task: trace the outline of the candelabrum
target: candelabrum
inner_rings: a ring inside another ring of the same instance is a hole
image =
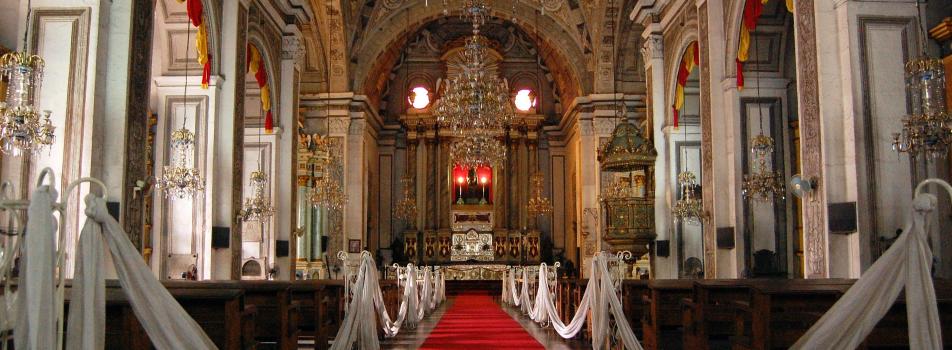
[[[38,108],[41,85],[43,77],[44,61],[39,56],[18,52],[12,52],[0,56],[0,80],[7,81],[7,92],[4,100],[0,102],[0,144],[4,153],[18,156],[26,152],[36,152],[51,146],[55,140],[54,133],[55,128],[52,124],[50,117],[51,111],[43,111],[41,116]]]
[[[311,194],[310,199],[313,205],[323,207],[329,210],[338,211],[342,211],[347,202],[347,195],[343,193],[342,187],[338,181],[332,176],[325,174],[314,181],[314,186],[311,190]]]
[[[707,216],[704,211],[702,201],[696,194],[696,190],[697,186],[696,177],[692,172],[686,171],[678,174],[678,182],[681,188],[681,195],[672,208],[672,212],[676,222],[682,222],[694,225],[700,225]]]
[[[541,172],[536,172],[530,177],[531,185],[531,197],[528,201],[527,207],[527,211],[529,215],[541,216],[552,212],[553,208],[551,200],[543,195],[544,177]]]
[[[417,217],[417,206],[414,188],[414,182],[408,173],[401,180],[403,187],[403,198],[397,204],[394,210],[394,217],[399,220],[402,220],[407,223],[412,223]]]
[[[251,185],[253,189],[253,196],[245,201],[244,205],[238,215],[239,219],[246,222],[250,221],[267,222],[274,214],[275,210],[268,195],[268,177],[263,171],[253,171],[250,176]]]
[[[192,160],[195,136],[188,128],[182,128],[173,132],[171,136],[171,164],[164,167],[163,175],[156,181],[156,188],[164,192],[167,197],[180,199],[189,198],[204,190],[204,180],[200,174],[200,171],[192,166]]]
[[[912,113],[903,117],[901,131],[893,134],[892,150],[902,153],[907,153],[913,157],[925,156],[928,160],[947,156],[952,142],[952,116],[946,111],[945,94],[945,75],[943,62],[938,59],[922,57],[907,62],[905,68],[907,93],[911,98],[913,108]]]
[[[752,199],[764,201],[771,199],[778,200],[783,200],[785,197],[785,190],[783,176],[781,173],[772,170],[769,162],[774,151],[774,140],[766,135],[761,134],[753,138],[751,150],[753,161],[753,167],[751,173],[744,175],[742,187],[743,191],[743,196],[747,199]]]

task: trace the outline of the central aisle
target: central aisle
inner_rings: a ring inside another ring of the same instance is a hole
[[[439,349],[543,349],[545,348],[528,333],[493,301],[491,296],[484,294],[461,294],[456,297],[453,305],[443,316],[437,326],[430,334],[420,349],[432,350]]]

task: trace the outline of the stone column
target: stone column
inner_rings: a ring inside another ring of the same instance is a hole
[[[519,148],[520,140],[517,136],[510,141],[508,154],[509,162],[507,169],[509,186],[506,190],[508,197],[508,228],[517,230],[521,229],[519,217],[520,212],[518,204],[520,203],[519,188],[520,181],[518,171],[519,161]]]
[[[408,136],[407,144],[406,165],[406,174],[412,181],[412,193],[415,201],[418,187],[417,184],[417,147],[419,140],[415,135],[411,136]],[[417,229],[420,219],[420,215],[423,211],[423,204],[417,201],[417,217],[411,220],[407,224],[407,231],[414,231]]]
[[[438,219],[436,215],[437,209],[437,185],[436,170],[437,164],[436,135],[428,136],[425,141],[426,147],[426,167],[425,171],[426,175],[426,202],[422,209],[425,211],[425,223],[424,228],[428,230],[436,229]]]
[[[449,230],[450,226],[450,217],[451,193],[450,193],[452,181],[447,174],[448,169],[450,169],[449,151],[451,142],[444,140],[437,139],[438,144],[438,165],[434,170],[437,186],[437,209],[438,228],[442,230]]]
[[[247,39],[247,8],[239,1],[223,4],[221,50],[225,54],[221,55],[220,70],[230,79],[224,79],[220,93],[220,106],[224,106],[217,115],[210,115],[208,119],[210,129],[208,144],[212,152],[208,152],[206,160],[208,166],[203,175],[206,177],[206,189],[203,197],[206,205],[210,210],[206,211],[206,217],[211,224],[205,228],[206,237],[210,237],[212,227],[224,227],[230,229],[230,249],[219,249],[212,251],[209,244],[205,244],[202,256],[206,257],[199,264],[199,279],[238,279],[240,275],[241,224],[236,215],[241,205],[242,186],[238,185],[242,177],[242,168],[243,128],[241,124],[244,115],[245,51]]]
[[[528,195],[526,202],[528,205],[528,199],[532,198],[533,185],[531,181],[532,175],[540,171],[538,160],[538,139],[530,139],[528,142],[528,159],[527,174],[530,180],[527,187]],[[539,216],[531,214],[526,211],[528,228],[535,231],[538,227],[539,221]]]
[[[817,38],[815,4],[815,0],[799,0],[794,2],[794,29],[796,49],[798,108],[800,131],[800,153],[802,177],[806,179],[816,177],[821,185],[820,189],[803,199],[804,251],[804,278],[829,278],[828,238],[826,211],[826,191],[823,185],[824,166],[822,124],[820,118],[819,99],[819,73],[817,63]]]
[[[669,225],[672,221],[670,209],[674,196],[672,192],[675,187],[670,183],[671,176],[668,162],[671,157],[668,148],[668,136],[665,131],[667,122],[666,112],[671,109],[666,108],[665,97],[665,82],[663,48],[663,37],[660,31],[660,24],[653,23],[645,30],[642,54],[644,59],[648,83],[649,115],[651,128],[650,135],[658,155],[655,164],[654,194],[655,226],[658,241],[667,240],[672,247],[671,241],[675,240],[671,233],[672,229]],[[662,267],[663,271],[651,271],[656,277],[665,278],[674,278],[678,275],[676,269],[677,263],[668,263],[667,259],[678,259],[682,258],[672,254],[668,257],[654,257],[653,262]]]
[[[295,212],[298,187],[295,180],[297,136],[297,111],[299,72],[303,69],[304,45],[299,35],[285,35],[282,41],[282,52],[280,64],[281,84],[281,92],[277,123],[280,127],[278,137],[274,163],[278,171],[275,171],[274,186],[275,191],[272,195],[272,201],[275,207],[275,240],[280,241],[287,241],[290,245],[292,233],[297,226],[296,222],[297,212]],[[279,275],[278,279],[289,280],[293,269],[291,256],[278,257],[275,253],[273,262],[278,266]],[[274,244],[271,251],[274,252]]]

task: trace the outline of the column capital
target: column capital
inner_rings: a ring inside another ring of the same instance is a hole
[[[642,45],[641,52],[646,68],[653,65],[653,60],[663,60],[663,36],[659,33],[650,33],[645,37]]]
[[[293,34],[289,35],[282,36],[282,47],[281,56],[282,60],[293,60],[295,66],[299,71],[303,71],[304,67],[304,61],[306,52],[304,43],[301,37],[297,34]]]

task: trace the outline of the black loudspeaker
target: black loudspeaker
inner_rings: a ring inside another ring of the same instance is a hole
[[[285,257],[289,256],[289,241],[287,240],[278,240],[276,241],[275,252],[277,257]]]
[[[734,227],[720,227],[716,229],[716,233],[717,249],[731,249],[735,248],[735,242],[734,235],[735,231]]]
[[[230,236],[230,227],[224,227],[212,226],[212,248],[229,248]]]
[[[660,241],[656,241],[656,256],[661,257],[668,257],[670,254],[670,241],[666,240],[658,240]]]
[[[120,202],[107,202],[106,205],[108,213],[115,219],[119,222],[120,208]]]
[[[323,251],[324,252],[328,252],[329,237],[327,236],[322,236],[324,235],[320,236],[321,242],[321,247]]]
[[[856,202],[845,202],[843,203],[832,203],[828,205],[828,227],[831,234],[849,234],[857,232],[857,223]]]

